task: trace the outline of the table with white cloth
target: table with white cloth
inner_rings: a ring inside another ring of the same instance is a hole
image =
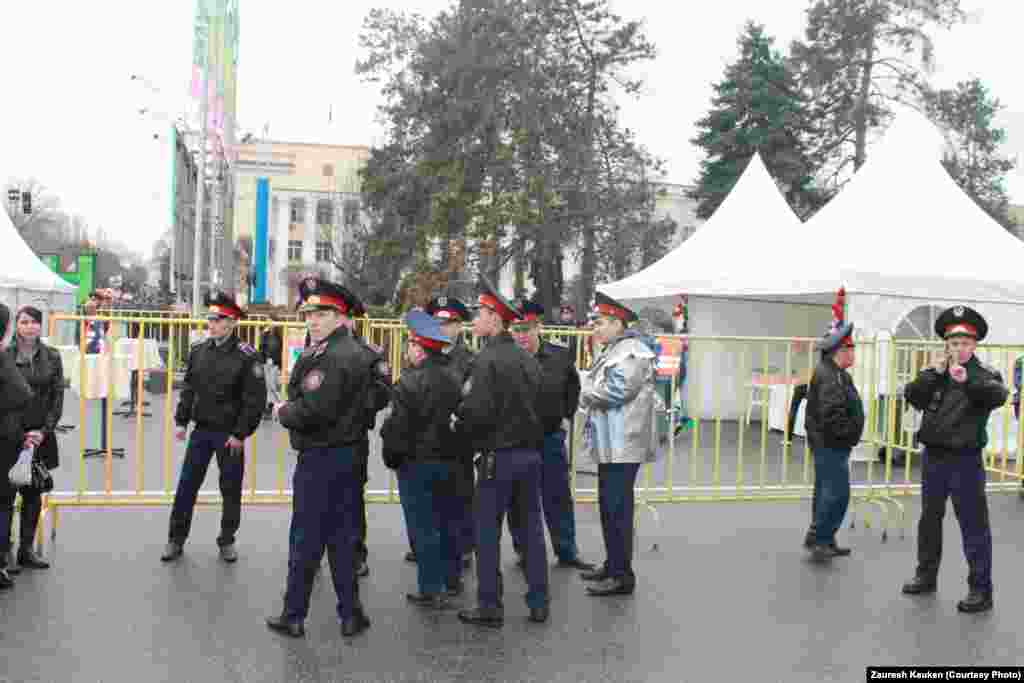
[[[785,433],[789,416],[791,401],[798,384],[775,383],[770,385],[768,417],[770,429]],[[794,435],[803,437],[806,433],[804,425],[806,401],[801,401],[793,428]]]
[[[119,398],[129,396],[130,389],[131,364],[135,362],[134,356],[130,359],[124,356],[105,354],[80,354],[79,347],[74,345],[52,347],[60,353],[65,377],[69,381],[71,390],[76,394],[87,399],[99,399],[108,398],[108,387],[112,388],[109,398]],[[85,367],[85,384],[83,389],[82,381],[81,364],[84,357]]]

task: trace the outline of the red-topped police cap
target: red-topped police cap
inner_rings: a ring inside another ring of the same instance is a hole
[[[520,320],[527,323],[542,322],[545,309],[541,303],[533,301],[524,301],[520,307],[522,314]]]
[[[943,339],[959,336],[971,337],[979,341],[983,340],[987,335],[988,329],[987,322],[978,312],[967,306],[958,305],[945,310],[940,314],[935,323],[935,331],[938,336]]]
[[[239,320],[246,317],[246,313],[236,302],[232,296],[224,292],[217,292],[212,294],[208,293],[205,298],[205,305],[208,309],[208,318],[219,317],[225,317],[235,320]]]
[[[359,311],[364,310],[362,303],[354,294],[342,285],[318,278],[310,277],[299,283],[299,312],[307,312],[324,309],[332,308],[345,315],[354,316],[360,315]]]
[[[617,318],[626,324],[634,322],[638,320],[638,316],[631,310],[622,304],[610,297],[598,291],[595,295],[594,305],[592,310],[596,315]]]
[[[469,319],[469,311],[465,304],[459,299],[455,297],[444,296],[440,296],[431,300],[427,305],[425,309],[426,313],[438,319],[442,322],[463,322]]]
[[[421,310],[411,310],[406,316],[405,321],[409,329],[409,340],[428,350],[443,351],[445,347],[451,344],[451,339],[442,331],[439,319],[435,318]]]
[[[855,324],[845,320],[845,288],[841,287],[837,292],[835,300],[832,306],[832,320],[828,330],[821,340],[817,341],[817,348],[824,353],[831,353],[841,347],[855,347],[852,335]]]
[[[508,302],[489,281],[485,276],[481,276],[480,291],[478,299],[478,304],[493,311],[507,323],[513,322],[520,317],[520,313],[515,306]]]

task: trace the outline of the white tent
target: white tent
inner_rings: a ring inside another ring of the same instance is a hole
[[[0,210],[0,254],[2,254],[3,266],[0,270],[0,300],[14,312],[22,305],[32,305],[45,312],[52,311],[73,312],[75,307],[76,289],[48,268],[29,247],[21,237],[5,211]],[[44,320],[44,336],[46,333],[46,320]]]

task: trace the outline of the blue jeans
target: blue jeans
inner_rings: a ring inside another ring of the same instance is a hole
[[[168,540],[183,544],[189,535],[195,503],[200,489],[204,481],[212,458],[216,455],[219,472],[219,484],[223,502],[222,506],[221,533],[217,540],[218,545],[229,545],[235,543],[235,535],[240,525],[241,499],[245,462],[244,451],[232,452],[224,446],[232,434],[225,432],[217,432],[195,429],[190,437],[172,508]]]
[[[847,511],[850,499],[849,460],[851,449],[818,448],[813,451],[815,466],[815,483],[813,508],[815,533],[815,542],[819,545],[831,545],[835,543],[835,536]]]
[[[945,512],[947,498],[952,498],[953,505],[962,533],[964,554],[969,567],[968,584],[970,588],[990,593],[992,589],[991,567],[992,563],[992,542],[985,486],[986,475],[980,449],[947,450],[927,447],[924,452],[922,467],[922,512],[918,529],[918,576],[934,581],[938,573],[942,550],[942,522]]]
[[[599,503],[601,522],[607,558],[605,567],[609,577],[623,580],[629,583],[635,582],[635,575],[632,569],[633,533],[635,502],[635,484],[640,465],[636,463],[617,463],[613,464],[598,464],[599,486]]]
[[[495,479],[478,481],[477,498],[478,511],[477,524],[477,555],[478,601],[481,608],[499,608],[502,604],[500,570],[500,536],[503,519],[511,498],[517,496],[525,512],[524,521],[525,565],[528,588],[525,601],[530,608],[539,608],[548,604],[548,569],[540,506],[540,477],[541,459],[537,450],[519,449],[501,449],[497,451]]]
[[[569,562],[577,559],[578,553],[575,535],[575,524],[574,505],[570,488],[569,465],[565,445],[566,432],[560,429],[546,435],[543,443],[541,477],[541,496],[544,516],[551,539],[555,554],[559,560]],[[508,512],[509,529],[517,552],[522,552],[523,542],[524,511],[517,497],[512,498]]]
[[[454,490],[453,465],[442,463],[421,463],[411,462],[402,466],[398,473],[398,482],[403,510],[415,540],[417,563],[418,589],[421,594],[441,594],[450,585],[455,585],[461,573],[457,534],[458,530],[453,522],[457,517],[457,501]]]
[[[362,484],[359,459],[353,447],[311,449],[300,453],[293,479],[293,510],[289,539],[289,562],[284,615],[291,621],[303,621],[307,615],[314,579],[326,548],[336,594],[338,598],[337,612],[341,620],[350,617],[359,605],[355,571],[353,539],[359,530],[359,497]]]

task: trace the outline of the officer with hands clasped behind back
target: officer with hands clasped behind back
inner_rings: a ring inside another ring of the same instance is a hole
[[[397,471],[402,506],[416,544],[418,591],[406,595],[410,603],[441,610],[448,605],[448,593],[460,592],[461,572],[456,520],[458,509],[455,485],[459,457],[470,457],[456,448],[450,421],[461,400],[462,379],[452,371],[450,358],[443,351],[452,342],[433,317],[422,311],[413,310],[405,318],[410,332],[405,353],[411,367],[404,372],[394,390],[392,412],[382,426],[383,460],[388,467]]]
[[[195,423],[188,445],[172,508],[168,542],[161,559],[170,562],[180,557],[190,530],[195,503],[212,458],[216,455],[220,475],[219,482],[223,503],[220,535],[217,540],[221,558],[227,562],[236,562],[235,536],[240,524],[242,490],[244,471],[244,442],[259,426],[266,402],[266,389],[262,359],[255,349],[240,341],[235,331],[238,321],[246,315],[229,294],[220,293],[207,299],[209,339],[192,345],[185,370],[184,385],[175,416],[177,440],[184,442],[189,422]]]
[[[557,567],[593,570],[594,566],[581,560],[576,546],[574,505],[570,487],[569,464],[566,451],[566,432],[562,420],[573,418],[577,409],[580,391],[580,380],[569,347],[540,339],[541,320],[544,314],[544,306],[535,302],[524,302],[521,306],[523,319],[513,324],[513,336],[521,348],[537,358],[542,370],[542,378],[538,409],[543,424],[544,438],[542,452],[541,485],[541,498],[544,515],[558,562]],[[522,551],[523,510],[514,497],[509,509],[509,527],[517,553]],[[522,557],[519,566],[525,566]]]
[[[974,354],[977,343],[987,335],[987,324],[980,314],[966,306],[956,306],[943,312],[935,322],[935,333],[946,341],[946,350],[934,355],[930,367],[923,370],[905,389],[906,399],[924,415],[918,437],[924,447],[922,467],[922,511],[918,529],[918,563],[915,577],[903,586],[903,593],[912,595],[934,593],[937,588],[937,578],[942,551],[942,524],[947,498],[951,497],[962,535],[964,551],[969,568],[967,597],[956,605],[959,611],[969,613],[987,611],[993,607],[993,591],[991,575],[992,543],[985,487],[986,481],[983,452],[987,442],[987,424],[990,413],[1005,403],[1009,392],[998,370],[980,362]]]
[[[289,539],[288,577],[283,612],[266,620],[270,629],[294,637],[302,637],[315,576],[326,548],[338,601],[337,610],[343,636],[353,636],[371,626],[359,601],[353,542],[359,527],[359,498],[362,485],[358,447],[366,432],[366,408],[374,382],[364,354],[345,322],[359,303],[355,296],[339,284],[311,278],[300,284],[300,296],[311,343],[297,360],[288,385],[289,402],[275,404],[274,411],[281,424],[289,430],[291,446],[299,453],[293,480],[293,509]]]
[[[457,414],[456,428],[480,454],[477,493],[477,557],[478,605],[475,609],[459,611],[459,619],[467,623],[496,627],[503,626],[503,609],[500,572],[500,531],[508,501],[515,494],[524,509],[524,550],[528,588],[526,598],[531,621],[542,623],[548,620],[548,571],[541,515],[539,490],[543,429],[537,409],[542,372],[536,358],[519,348],[508,331],[508,326],[521,315],[485,278],[478,301],[479,309],[473,324],[473,334],[484,338],[483,347],[475,359],[470,380],[463,388],[464,397]]]

